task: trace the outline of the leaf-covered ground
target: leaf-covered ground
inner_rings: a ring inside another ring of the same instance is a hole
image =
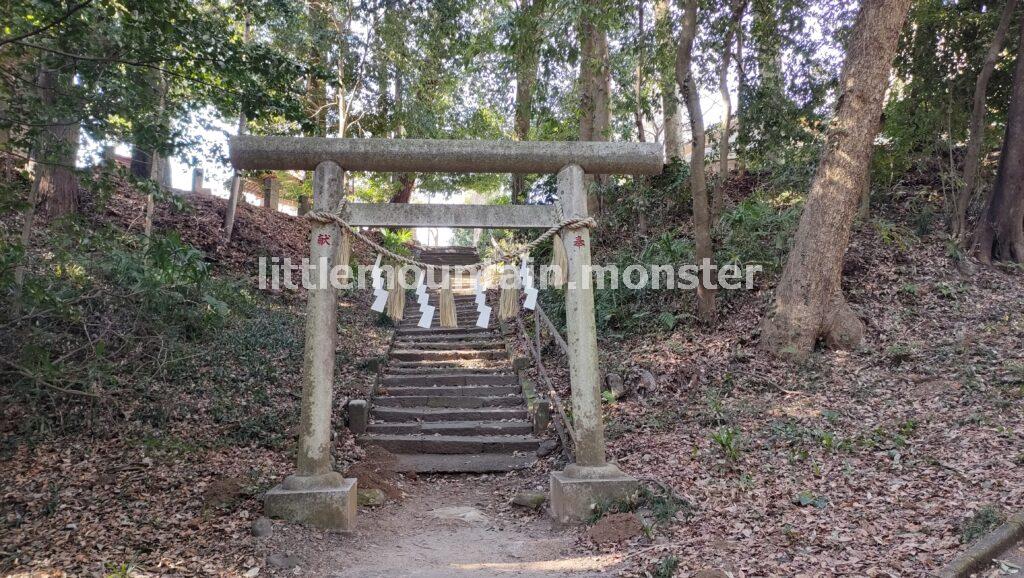
[[[1024,315],[1024,277],[1019,270],[960,270],[949,258],[940,239],[921,239],[904,248],[882,237],[885,232],[867,226],[857,234],[846,261],[845,294],[868,325],[867,340],[859,351],[818,353],[801,366],[781,362],[756,349],[760,315],[770,295],[763,290],[731,300],[721,323],[713,329],[680,328],[657,339],[645,337],[604,344],[605,364],[639,385],[638,369],[652,371],[657,383],[607,408],[611,454],[632,474],[665,482],[696,506],[691,517],[670,527],[659,544],[633,559],[639,571],[670,555],[676,557],[683,574],[703,568],[723,568],[737,575],[923,575],[936,571],[964,549],[964,534],[970,518],[988,506],[1005,513],[1024,510]]]

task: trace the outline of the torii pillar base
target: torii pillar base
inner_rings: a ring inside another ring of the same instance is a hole
[[[325,474],[311,476],[291,475],[265,494],[264,509],[267,516],[328,530],[347,533],[355,531],[355,525],[357,502],[357,478],[345,478],[336,471]]]
[[[583,523],[590,519],[598,504],[605,504],[629,497],[637,491],[639,484],[636,479],[622,472],[616,465],[608,463],[602,466],[580,466],[573,463],[560,472],[552,472],[550,480],[550,494],[552,514],[557,523],[566,525]]]

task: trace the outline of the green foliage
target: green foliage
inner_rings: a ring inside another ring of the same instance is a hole
[[[662,486],[653,487],[641,486],[635,493],[623,498],[610,501],[602,501],[595,504],[588,522],[592,524],[609,514],[642,511],[650,514],[656,523],[665,524],[677,518],[681,511],[688,517],[693,513],[693,505],[686,500],[675,495],[669,488]]]
[[[961,539],[964,544],[970,544],[994,530],[1006,521],[1006,515],[1002,508],[995,504],[989,504],[984,506],[971,516],[963,520],[960,527]]]
[[[736,427],[727,426],[720,428],[711,434],[711,438],[726,459],[731,462],[735,462],[739,460],[741,455],[743,440],[740,432]]]
[[[791,239],[798,223],[801,210],[801,199],[788,191],[773,195],[763,191],[744,200],[722,216],[719,227],[721,240],[718,250],[718,260],[742,265],[759,264],[768,272],[780,269],[791,244]]]
[[[819,509],[824,509],[830,503],[826,496],[816,494],[808,490],[803,490],[794,496],[793,503],[800,506],[812,506]]]
[[[676,574],[679,566],[679,562],[678,558],[672,555],[668,555],[661,559],[656,565],[650,575],[654,578],[670,578]]]

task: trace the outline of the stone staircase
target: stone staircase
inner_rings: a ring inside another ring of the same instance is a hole
[[[420,316],[418,304],[413,299],[408,300],[404,319],[397,328],[388,363],[371,406],[365,433],[358,437],[360,443],[381,446],[397,456],[397,470],[429,473],[482,472],[501,472],[528,467],[536,461],[536,451],[542,440],[535,436],[518,379],[513,369],[502,337],[496,326],[497,308],[494,304],[490,328],[476,327],[477,313],[470,281],[468,277],[452,280],[459,328],[440,328],[438,307],[430,330],[417,327]],[[424,248],[418,257],[423,262],[454,265],[477,262],[477,252],[469,247]],[[431,291],[430,305],[438,306],[437,294]]]

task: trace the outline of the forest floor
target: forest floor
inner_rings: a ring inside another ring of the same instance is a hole
[[[544,488],[552,458],[529,471],[505,476],[396,478],[400,498],[361,512],[356,536],[337,536],[276,523],[271,538],[256,538],[249,528],[262,513],[260,494],[291,470],[301,354],[303,296],[290,292],[256,295],[253,311],[233,317],[222,331],[176,349],[175,377],[159,377],[140,398],[122,399],[113,407],[91,406],[85,411],[89,427],[71,425],[72,409],[44,423],[15,402],[4,404],[0,455],[0,573],[47,575],[309,575],[322,576],[373,575],[430,575],[572,575],[555,561],[586,573],[688,575],[710,568],[735,576],[776,575],[920,576],[935,572],[1007,514],[1024,510],[1024,278],[1020,269],[976,269],[951,261],[940,233],[902,235],[908,221],[898,214],[887,217],[904,229],[861,225],[855,234],[845,266],[844,292],[868,327],[865,345],[853,352],[818,352],[801,365],[778,362],[757,349],[758,323],[770,296],[770,275],[753,291],[721,296],[721,321],[707,328],[689,322],[645,333],[607,332],[601,340],[603,370],[622,374],[630,394],[605,406],[609,453],[623,469],[655,486],[662,483],[687,504],[660,521],[640,511],[649,528],[621,542],[596,545],[587,527],[554,532],[545,514],[509,506],[516,491]],[[185,240],[205,250],[221,274],[252,284],[255,255],[303,255],[307,242],[301,221],[242,206],[238,248],[224,254],[213,241],[223,201],[199,198],[194,212],[157,212],[157,229],[177,228]],[[363,295],[345,295],[341,302],[340,369],[336,408],[373,381],[373,363],[386,349],[388,332],[369,311]],[[138,228],[141,199],[116,195],[102,212],[89,218]],[[361,460],[363,453],[341,429],[334,450],[342,468]],[[477,522],[439,518],[434,509],[468,507],[482,515]],[[294,556],[300,570],[281,562],[281,555]],[[558,357],[548,365],[559,379]]]

